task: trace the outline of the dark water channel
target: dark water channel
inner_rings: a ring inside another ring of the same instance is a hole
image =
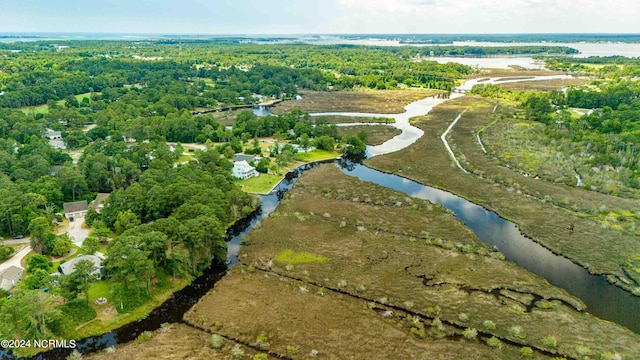
[[[605,278],[589,274],[585,269],[560,256],[554,254],[521,234],[516,225],[481,207],[450,193],[423,185],[395,175],[388,174],[345,160],[335,162],[348,175],[405,193],[410,196],[438,203],[450,210],[486,244],[497,247],[508,260],[543,277],[553,285],[563,288],[586,303],[588,312],[601,318],[623,325],[635,332],[640,334],[640,298],[608,283]],[[226,274],[227,268],[238,263],[237,256],[242,238],[259,222],[273,212],[284,195],[293,185],[302,172],[318,164],[309,164],[289,173],[270,195],[262,196],[262,205],[257,211],[237,223],[227,231],[228,253],[226,264],[214,261],[204,274],[193,281],[190,285],[174,294],[145,318],[102,335],[88,338],[77,342],[77,349],[85,354],[102,350],[108,347],[132,341],[144,331],[153,331],[159,329],[163,323],[181,323],[183,315]],[[40,360],[65,359],[73,349],[53,349],[31,358]],[[0,359],[15,359],[17,358],[0,349]]]
[[[564,289],[572,295],[580,299],[586,304],[588,312],[599,317],[622,325],[640,334],[640,298],[633,295],[610,283],[602,276],[593,275],[580,266],[561,256],[556,255],[523,235],[514,223],[504,219],[495,213],[453,194],[437,189],[394,175],[383,173],[360,164],[343,161],[341,166],[345,174],[405,193],[410,196],[428,200],[442,205],[449,210],[470,229],[483,243],[496,247],[505,255],[506,259],[544,278],[551,284]]]
[[[277,186],[271,194],[263,196],[261,207],[251,215],[239,221],[227,231],[228,254],[226,264],[214,260],[209,268],[205,270],[204,274],[193,281],[190,285],[175,293],[167,300],[149,314],[146,318],[123,326],[105,334],[84,339],[77,342],[77,350],[84,354],[100,351],[108,347],[132,341],[144,331],[153,331],[159,329],[163,323],[177,323],[182,322],[183,315],[192,307],[226,274],[228,268],[238,263],[237,255],[239,250],[242,237],[250,231],[254,225],[273,212],[284,195],[291,187],[303,171],[318,165],[310,164],[304,166],[297,170],[286,175],[285,179]],[[74,349],[52,349],[31,358],[40,360],[65,359]],[[0,349],[0,359],[16,359],[16,357]]]

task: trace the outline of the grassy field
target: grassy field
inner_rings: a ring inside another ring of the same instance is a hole
[[[335,151],[329,151],[320,149],[316,149],[305,153],[299,153],[301,162],[296,165],[297,168],[302,163],[318,161],[332,159],[343,155],[339,152]]]
[[[281,176],[270,174],[261,174],[257,177],[253,177],[248,179],[242,180],[236,180],[236,184],[241,187],[242,190],[249,193],[264,194],[268,194],[274,186],[280,182],[283,177]]]
[[[560,90],[567,87],[572,86],[578,86],[587,84],[589,80],[583,79],[561,79],[559,80],[547,80],[525,81],[517,82],[513,83],[497,84],[502,88],[507,90],[524,91],[537,91]]]
[[[537,76],[561,75],[566,73],[560,71],[540,70],[518,69],[484,69],[477,73],[469,76],[469,79],[483,78],[492,77],[514,77]]]
[[[636,257],[640,256],[640,242],[630,234],[605,225],[596,218],[590,217],[589,213],[603,205],[608,209],[620,208],[637,212],[640,205],[637,201],[610,196],[595,192],[536,179],[493,162],[482,153],[475,133],[493,121],[491,112],[495,104],[492,100],[470,97],[450,101],[434,109],[429,115],[416,119],[415,124],[425,131],[425,136],[409,147],[396,153],[367,160],[368,165],[388,172],[397,173],[425,184],[448,190],[494,211],[516,223],[525,234],[555,252],[563,255],[586,268],[593,273],[606,275],[613,281],[629,290],[637,286],[625,273],[633,276],[638,265],[633,265]],[[467,111],[451,133],[449,142],[461,163],[472,174],[465,174],[457,169],[446,152],[440,136],[463,109]],[[573,223],[575,231],[570,235],[568,229]],[[426,162],[424,154],[430,154]]]
[[[427,89],[385,90],[378,90],[360,89],[362,90],[327,92],[321,92],[307,91],[301,92],[302,100],[291,101],[287,101],[277,105],[272,111],[275,114],[281,114],[294,108],[298,108],[304,111],[311,112],[359,112],[385,114],[403,113],[406,105],[414,101],[438,94],[439,91]]]
[[[323,119],[332,124],[357,123],[377,123],[390,124],[395,123],[395,119],[389,118],[362,117],[344,116],[335,116],[325,116],[317,117],[317,119]]]
[[[156,288],[152,290],[151,299],[127,313],[118,313],[115,308],[119,305],[111,292],[113,284],[108,280],[103,280],[91,284],[89,291],[89,302],[91,307],[98,313],[96,318],[76,328],[76,338],[82,338],[102,334],[134,321],[145,318],[152,310],[161,304],[172,295],[173,292],[185,287],[189,283],[183,279],[178,281],[175,288],[170,280],[165,281],[167,285],[161,288]],[[100,297],[106,298],[109,302],[104,305],[98,305],[93,302]]]
[[[17,109],[20,110],[26,114],[47,114],[49,111],[48,105],[44,104],[42,105],[25,107]],[[82,94],[75,95],[76,99],[80,102],[85,98],[90,98],[92,93],[84,93]],[[64,100],[59,100],[55,103],[59,106],[64,106],[65,102]],[[99,92],[95,92],[92,94],[102,94]]]
[[[257,354],[262,354],[251,348],[226,340],[220,349],[214,349],[210,344],[211,334],[183,324],[172,324],[170,328],[162,329],[149,334],[149,338],[142,336],[136,341],[120,347],[112,348],[110,352],[106,351],[85,356],[84,359],[98,360],[143,359],[171,360],[178,359],[203,360],[227,360],[232,358],[232,348],[237,345],[244,354],[243,359],[250,359]],[[265,360],[274,358],[263,352]]]
[[[339,157],[341,153],[334,151],[329,151],[317,149],[304,153],[300,153],[299,156],[300,160],[279,168],[277,174],[260,174],[260,176],[242,180],[236,180],[236,184],[241,185],[242,190],[249,193],[260,194],[268,194],[274,186],[275,186],[284,178],[284,174],[305,163],[333,159]],[[273,144],[261,142],[261,146],[266,153],[266,147],[273,146]]]
[[[338,130],[339,137],[356,135],[364,130],[368,134],[367,145],[377,145],[381,144],[390,139],[402,133],[402,131],[396,128],[390,126],[382,125],[361,125],[357,126],[340,127]]]
[[[248,234],[239,255],[243,265],[235,268],[184,316],[188,323],[248,345],[257,345],[275,355],[291,358],[306,358],[313,352],[324,358],[379,359],[391,358],[406,359],[517,359],[523,347],[531,348],[533,358],[546,359],[555,356],[580,357],[578,351],[586,347],[597,356],[608,352],[631,358],[638,357],[640,336],[609,322],[603,322],[581,311],[583,304],[562,290],[551,286],[543,279],[501,259],[500,254],[480,243],[466,227],[440,206],[349,177],[330,163],[305,173],[271,216]],[[551,336],[558,341],[556,346],[550,343]]]

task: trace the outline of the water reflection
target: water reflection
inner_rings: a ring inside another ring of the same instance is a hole
[[[496,214],[453,194],[437,189],[394,175],[386,174],[362,165],[344,160],[338,163],[346,174],[370,182],[405,193],[410,196],[441,204],[448,209],[473,232],[483,242],[500,250],[508,260],[544,278],[550,283],[566,290],[571,294],[581,299],[587,306],[587,310],[594,315],[620,324],[640,334],[640,299],[614,285],[609,284],[604,277],[589,274],[585,269],[565,258],[554,254],[547,249],[522,235],[517,226]]]

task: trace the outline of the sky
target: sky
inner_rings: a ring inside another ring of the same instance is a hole
[[[640,0],[373,0],[113,0],[0,0],[0,32],[66,32],[168,34],[312,34],[353,33],[640,33]]]

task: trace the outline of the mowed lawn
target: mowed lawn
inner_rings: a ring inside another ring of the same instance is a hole
[[[264,194],[268,194],[270,190],[284,177],[270,174],[261,174],[257,177],[253,177],[248,179],[242,180],[237,180],[236,184],[241,187],[242,190],[249,193]]]
[[[341,152],[321,150],[317,149],[306,153],[300,153],[299,158],[300,160],[279,169],[279,173],[283,175],[267,174],[261,174],[257,177],[253,177],[245,180],[237,180],[236,183],[244,192],[259,194],[268,194],[274,186],[278,184],[283,178],[286,173],[301,165],[303,163],[332,159],[341,156]]]
[[[42,104],[44,105],[31,106],[19,108],[23,113],[28,114],[46,114],[49,112],[49,108],[47,104]],[[85,98],[90,98],[91,94],[90,92],[76,95],[75,96],[79,103]],[[59,100],[55,103],[59,106],[64,106],[65,100]],[[94,94],[102,94],[99,92],[94,92]]]
[[[323,160],[332,159],[341,156],[340,152],[316,149],[305,153],[301,153],[299,154],[301,161],[306,162],[310,162]]]

